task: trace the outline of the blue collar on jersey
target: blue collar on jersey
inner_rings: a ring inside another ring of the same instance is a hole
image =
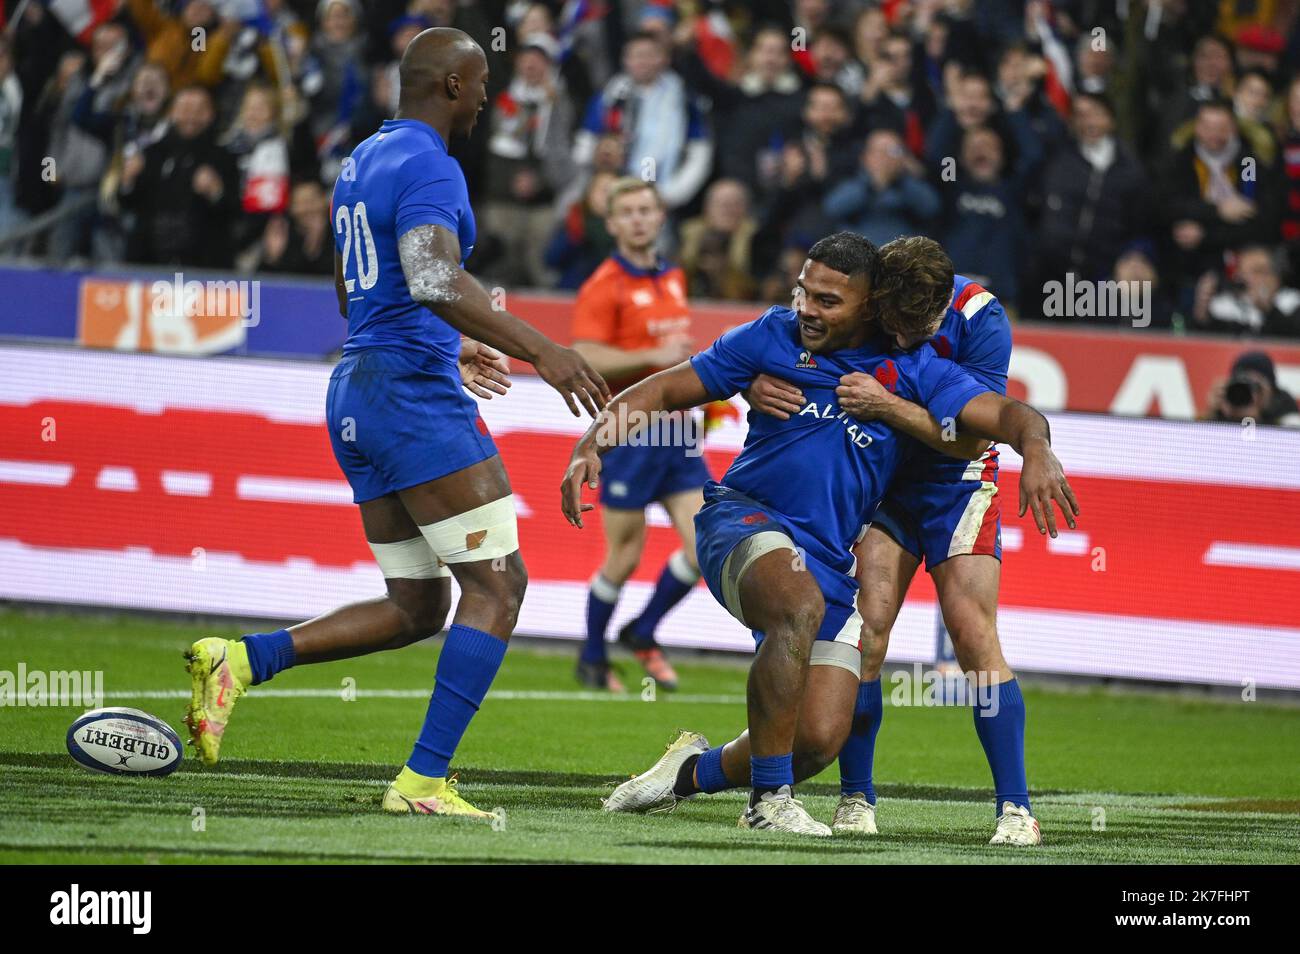
[[[382,121],[380,132],[390,132],[400,128],[411,128],[425,133],[430,136],[444,153],[448,152],[447,146],[438,132],[432,126],[420,120],[410,119],[390,119]]]
[[[613,252],[610,257],[626,272],[636,277],[656,277],[667,271],[671,266],[666,261],[657,258],[654,267],[647,269],[638,267],[632,264],[618,252]]]

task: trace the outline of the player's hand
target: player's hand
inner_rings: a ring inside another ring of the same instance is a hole
[[[581,498],[584,484],[592,489],[598,488],[602,462],[594,450],[584,451],[580,447],[571,460],[563,479],[561,489],[561,505],[565,518],[570,524],[579,528],[583,527],[581,514],[594,509],[594,504],[582,503]]]
[[[753,381],[743,395],[753,409],[781,420],[788,420],[792,414],[797,414],[803,406],[804,399],[801,390],[794,385],[783,380],[766,374],[759,374]]]
[[[511,386],[509,362],[505,355],[486,345],[469,338],[462,338],[459,360],[459,368],[463,386],[475,396],[489,400],[496,394],[504,395]]]
[[[611,397],[608,386],[602,377],[574,350],[556,345],[552,347],[534,362],[534,367],[545,382],[560,393],[574,416],[580,416],[579,402],[593,419]]]
[[[897,399],[871,375],[859,372],[855,372],[842,377],[836,389],[836,396],[841,408],[856,418],[863,420],[876,420],[885,416],[891,403]]]
[[[1054,452],[1045,442],[1032,443],[1025,448],[1019,486],[1019,516],[1023,517],[1027,509],[1031,511],[1040,534],[1048,534],[1054,538],[1059,535],[1052,503],[1056,503],[1070,528],[1075,529],[1079,507],[1073,491]]]
[[[205,164],[197,168],[192,178],[191,187],[193,191],[213,202],[219,201],[223,193],[224,186],[220,176],[212,167]]]
[[[652,350],[651,362],[654,366],[664,368],[673,367],[690,358],[696,351],[694,341],[688,336],[680,336],[671,338]]]

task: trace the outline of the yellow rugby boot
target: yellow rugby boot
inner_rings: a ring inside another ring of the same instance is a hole
[[[381,805],[385,812],[403,814],[440,815],[467,817],[478,820],[492,820],[495,814],[477,808],[465,800],[457,790],[457,777],[441,778],[430,778],[419,774],[404,766],[395,781],[388,786]]]
[[[204,764],[213,765],[218,762],[222,739],[235,704],[253,679],[244,642],[209,636],[196,642],[184,654],[191,679],[192,698],[185,717],[192,745]]]

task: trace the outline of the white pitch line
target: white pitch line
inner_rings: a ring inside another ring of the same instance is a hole
[[[531,700],[535,701],[624,702],[643,702],[638,693],[617,694],[575,691],[541,691],[492,690],[488,694],[488,700],[508,701]],[[343,689],[309,688],[297,689],[255,688],[249,695],[254,698],[342,698]],[[733,705],[746,703],[744,695],[677,694],[665,692],[658,695],[657,699],[689,704],[716,704]],[[188,690],[123,690],[104,692],[105,699],[189,699],[191,694]],[[431,689],[358,689],[353,692],[360,698],[428,699]]]

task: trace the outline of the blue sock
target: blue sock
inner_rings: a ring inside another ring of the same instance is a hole
[[[873,785],[873,767],[875,743],[883,715],[883,698],[881,678],[872,681],[860,683],[857,696],[850,735],[842,747],[839,757],[842,794],[862,793],[870,804],[875,805],[877,798]]]
[[[268,634],[259,633],[246,635],[241,639],[247,649],[250,667],[253,675],[252,685],[256,685],[269,680],[279,672],[292,667],[297,660],[291,636],[287,630],[282,629]]]
[[[1024,759],[1025,708],[1018,681],[1014,679],[997,685],[997,705],[987,704],[981,698],[973,708],[975,728],[983,747],[993,775],[996,797],[996,812],[1000,815],[1004,800],[1030,809]],[[982,691],[991,693],[992,687],[983,687]]]
[[[780,755],[759,757],[751,755],[751,786],[756,795],[766,791],[775,791],[783,785],[793,786],[792,752]]]
[[[650,599],[640,614],[632,623],[632,631],[640,642],[653,642],[655,631],[665,615],[691,592],[700,575],[690,564],[681,550],[673,553],[663,569]]]
[[[710,749],[701,755],[696,763],[695,769],[698,791],[705,793],[714,793],[737,787],[726,777],[723,766],[722,757],[725,746]]]
[[[452,624],[438,661],[435,686],[422,729],[407,764],[411,770],[425,776],[439,778],[446,776],[449,763],[463,735],[485,696],[500,666],[507,647],[506,642],[487,633],[459,624]]]
[[[586,640],[580,658],[585,662],[604,662],[607,657],[605,634],[618,599],[620,588],[598,573],[591,581],[587,606],[587,625]]]

